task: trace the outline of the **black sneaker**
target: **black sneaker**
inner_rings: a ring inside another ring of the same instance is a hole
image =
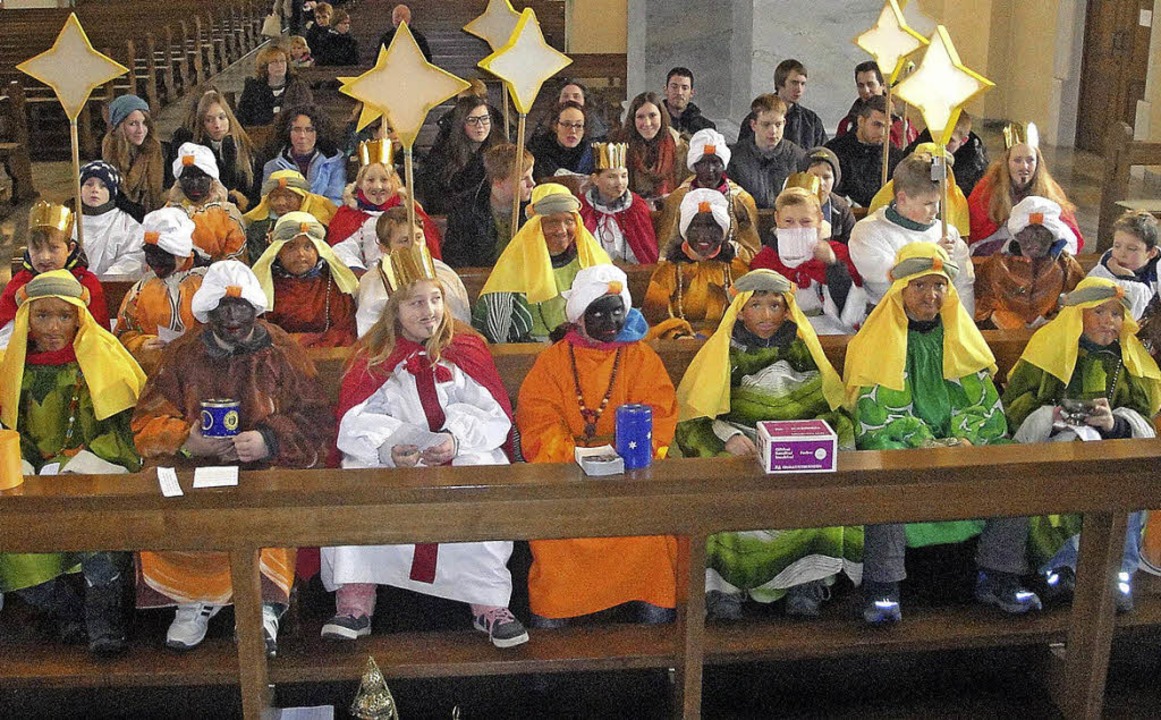
[[[1117,614],[1126,614],[1132,612],[1134,608],[1130,573],[1122,571],[1118,573],[1118,579],[1114,595],[1115,606]]]
[[[815,618],[819,616],[822,602],[830,599],[830,589],[825,580],[820,579],[790,587],[787,593],[785,603],[785,614],[790,616]]]
[[[1046,602],[1052,604],[1059,604],[1071,601],[1075,591],[1076,578],[1074,570],[1068,566],[1060,566],[1049,571],[1042,576],[1043,586],[1042,598]]]
[[[743,595],[739,593],[729,593],[716,590],[712,590],[706,593],[705,606],[707,615],[711,620],[730,621],[742,620],[743,615]]]
[[[1007,614],[1021,614],[1034,610],[1042,610],[1042,603],[1037,594],[1024,588],[1018,575],[1004,572],[979,570],[975,592],[975,598],[982,603],[996,606]]]
[[[483,614],[473,616],[473,624],[476,629],[488,635],[493,645],[498,648],[510,648],[528,642],[529,638],[528,632],[520,621],[505,607],[494,607],[487,609]]]
[[[321,638],[329,640],[353,640],[371,634],[371,618],[367,616],[334,615],[321,629]]]
[[[899,586],[898,582],[884,583],[864,581],[864,601],[862,609],[862,614],[864,621],[873,626],[883,626],[900,622],[902,618]]]

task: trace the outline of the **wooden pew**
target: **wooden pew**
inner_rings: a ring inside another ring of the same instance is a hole
[[[138,641],[126,657],[96,662],[84,650],[29,642],[8,644],[0,675],[6,687],[207,684],[238,684],[245,718],[261,718],[269,701],[268,684],[356,679],[370,651],[388,677],[435,677],[676,667],[675,716],[700,718],[702,672],[705,665],[856,654],[1068,642],[1064,657],[1045,653],[1046,662],[1059,672],[1056,699],[1066,718],[1099,718],[1113,633],[1161,624],[1161,603],[1153,596],[1139,598],[1136,613],[1119,619],[1113,613],[1112,580],[1119,567],[1126,512],[1161,502],[1154,469],[1161,440],[1127,440],[1091,444],[1063,443],[1039,446],[1034,456],[1019,446],[841,453],[836,473],[783,476],[772,482],[750,458],[661,460],[648,469],[592,481],[571,464],[473,468],[242,472],[238,487],[193,491],[188,469],[178,473],[187,495],[177,500],[160,497],[153,471],[124,476],[29,477],[23,486],[0,493],[0,552],[41,552],[84,549],[225,551],[231,555],[238,643],[214,639],[187,656],[164,652],[159,638]],[[614,626],[533,632],[529,644],[501,652],[470,631],[388,634],[341,644],[320,642],[314,626],[300,637],[284,636],[277,659],[266,661],[262,636],[258,549],[269,547],[676,534],[682,550],[677,576],[680,613],[673,626]],[[1076,597],[1071,607],[1012,619],[976,606],[909,609],[906,622],[888,632],[870,632],[845,612],[809,622],[759,621],[706,625],[704,618],[704,564],[707,537],[715,532],[757,527],[786,528],[1033,514],[1085,512]]]
[[[33,183],[27,118],[23,91],[19,82],[10,81],[0,97],[0,161],[5,167],[13,183],[11,203],[16,205],[34,198],[38,195]]]
[[[1154,199],[1128,201],[1132,167],[1143,165],[1161,165],[1161,144],[1133,140],[1133,130],[1125,122],[1117,122],[1109,129],[1105,144],[1104,171],[1099,212],[1099,226],[1097,242],[1094,249],[1100,254],[1111,247],[1113,231],[1111,226],[1126,208],[1147,210],[1161,218],[1161,202]]]

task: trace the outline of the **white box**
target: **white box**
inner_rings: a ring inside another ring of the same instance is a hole
[[[757,423],[758,447],[758,458],[764,472],[771,473],[835,472],[837,467],[837,435],[825,420],[809,420],[779,421],[762,421]]]

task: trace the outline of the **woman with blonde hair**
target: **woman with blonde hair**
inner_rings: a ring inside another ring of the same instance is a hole
[[[291,63],[290,52],[281,46],[271,44],[259,51],[256,57],[256,71],[254,77],[246,79],[242,95],[238,102],[237,119],[246,127],[270,125],[284,108],[313,104],[314,99],[308,85],[298,77]]]
[[[244,212],[259,200],[258,189],[260,185],[255,148],[249,136],[235,116],[228,103],[218,90],[210,89],[201,95],[191,106],[182,126],[174,131],[170,146],[174,149],[174,156],[169,162],[176,158],[176,148],[189,141],[210,148],[216,159],[220,175],[219,179],[228,192],[231,200]],[[167,178],[168,185],[174,178]]]
[[[134,216],[139,222],[146,213],[164,206],[164,186],[163,151],[157,138],[148,103],[136,95],[128,94],[114,99],[108,106],[108,130],[102,142],[102,159],[117,169],[123,177],[121,189],[127,199],[140,209]]]

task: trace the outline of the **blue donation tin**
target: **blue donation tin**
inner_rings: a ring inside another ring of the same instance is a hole
[[[212,399],[201,402],[201,428],[203,436],[210,437],[230,437],[235,436],[239,433],[240,417],[239,411],[240,405],[239,401],[232,399]]]
[[[644,404],[627,404],[617,407],[615,422],[615,441],[617,453],[623,458],[625,470],[641,469],[651,465],[652,457],[652,429],[653,419],[651,406]]]

